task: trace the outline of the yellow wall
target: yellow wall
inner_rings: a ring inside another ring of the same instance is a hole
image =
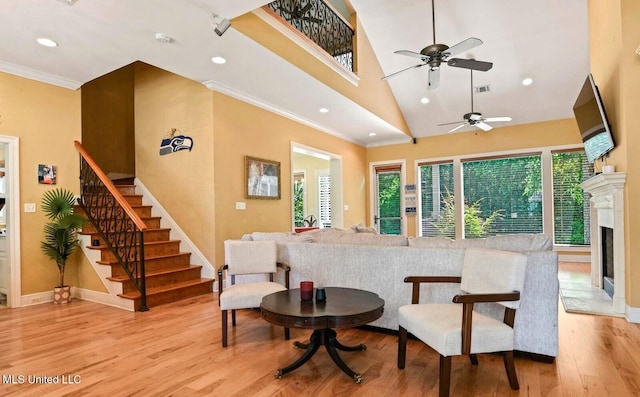
[[[316,219],[319,219],[318,196],[318,191],[317,176],[319,171],[329,171],[330,165],[329,160],[325,160],[315,157],[300,154],[296,154],[293,159],[294,163],[293,166],[294,171],[305,171],[305,181],[304,185],[305,193],[305,216],[314,215]]]
[[[23,295],[51,291],[58,283],[58,272],[56,264],[40,252],[40,245],[45,218],[40,210],[41,197],[45,191],[51,189],[51,185],[41,185],[37,183],[37,169],[39,164],[51,164],[57,166],[57,187],[66,188],[78,193],[79,189],[78,156],[73,144],[73,140],[79,140],[81,135],[80,104],[80,91],[74,91],[7,74],[0,73],[0,135],[19,137],[20,153],[19,173],[20,177],[20,209],[26,203],[36,203],[38,210],[34,213],[20,213],[21,239],[21,286]],[[68,263],[66,272],[65,283],[76,287],[97,286],[99,282],[95,276],[78,277],[79,272],[94,271],[85,268],[88,264],[78,259],[83,255],[75,255]]]
[[[207,258],[211,260],[215,254],[214,171],[213,106],[211,92],[201,84],[151,66],[145,65],[136,69],[134,94],[135,110],[135,133],[136,175]],[[160,144],[173,128],[177,129],[175,135],[184,135],[193,138],[192,151],[184,150],[165,155],[159,155]]]
[[[223,240],[240,238],[244,234],[256,231],[290,231],[292,223],[291,171],[290,144],[294,142],[342,156],[343,192],[344,204],[349,205],[349,210],[343,213],[344,225],[350,225],[364,221],[365,212],[363,204],[365,200],[364,182],[366,172],[364,148],[323,133],[291,120],[219,93],[213,91],[214,105],[214,147],[216,187],[215,191],[216,231],[216,264],[223,264]],[[244,179],[244,156],[251,156],[281,162],[281,171],[282,183],[280,200],[249,200],[245,198]],[[246,210],[235,210],[235,202],[246,202]]]
[[[389,160],[406,160],[406,184],[417,184],[415,169],[415,161],[453,156],[458,156],[479,153],[488,153],[520,149],[561,145],[578,144],[582,143],[575,119],[565,119],[553,121],[496,128],[489,132],[477,131],[440,135],[432,137],[418,139],[416,144],[411,143],[378,147],[367,149],[366,158],[367,163]],[[407,220],[407,231],[410,236],[416,236],[416,216],[409,216]],[[367,220],[371,219],[369,199],[367,201]],[[367,192],[371,182],[367,173]]]
[[[640,210],[635,204],[640,196],[640,184],[635,183],[640,175],[640,161],[636,160],[640,147],[640,121],[637,116],[640,112],[640,58],[635,53],[640,37],[640,25],[637,20],[640,13],[640,3],[636,0],[589,0],[589,11],[591,69],[602,96],[617,147],[612,151],[607,163],[616,166],[616,171],[626,172],[625,201],[625,223],[626,303],[633,307],[640,307],[640,264],[636,258],[640,258],[640,247],[632,242],[640,239]]]
[[[290,62],[332,88],[369,110],[406,134],[410,136],[410,131],[398,106],[387,82],[380,80],[384,75],[366,35],[359,22],[354,21],[355,26],[357,46],[355,52],[357,74],[360,79],[357,87],[317,59],[313,57],[305,50],[280,33],[253,13],[248,13],[233,20],[234,28]]]

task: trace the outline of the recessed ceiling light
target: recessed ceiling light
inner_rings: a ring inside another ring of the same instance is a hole
[[[534,81],[530,78],[526,78],[522,80],[522,84],[526,86],[528,86],[532,84],[533,82]]]
[[[173,39],[169,36],[165,34],[161,33],[156,33],[155,36],[155,40],[160,43],[169,43],[173,42]]]
[[[378,135],[374,132],[372,132],[367,135],[371,136],[375,136]]]
[[[328,113],[329,111],[329,109],[327,108],[320,108],[319,111],[321,113]]]
[[[76,3],[77,0],[57,0],[67,5],[71,6]]]
[[[48,47],[57,47],[58,45],[58,43],[50,39],[46,38],[37,38],[37,42],[41,45]]]
[[[220,56],[215,56],[211,58],[211,61],[216,64],[224,64],[226,63],[226,59]]]
[[[427,104],[431,101],[426,97],[422,97],[420,100],[421,103],[423,104]]]

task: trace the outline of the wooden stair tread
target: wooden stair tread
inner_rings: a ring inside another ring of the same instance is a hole
[[[145,241],[145,246],[150,245],[148,246],[154,245],[158,245],[170,243],[179,243],[182,241],[173,239],[171,240],[151,241]],[[109,247],[106,245],[99,245],[97,246],[87,246],[87,248],[92,249],[105,249]]]
[[[196,268],[202,268],[202,265],[190,265],[187,267],[178,267],[162,269],[157,270],[153,271],[146,271],[145,273],[146,277],[158,276],[168,274],[179,272],[183,272],[192,270]],[[108,277],[106,278],[112,281],[119,282],[129,281],[129,278],[126,274],[121,276],[115,276]]]
[[[148,288],[146,292],[148,297],[153,295],[160,294],[166,292],[180,289],[185,287],[198,285],[203,284],[212,283],[214,279],[199,278],[197,279],[180,282],[165,286],[150,288]],[[130,293],[119,294],[117,295],[123,298],[130,299],[137,299],[141,296],[138,290]]]
[[[170,228],[165,228],[162,227],[158,228],[147,228],[144,233],[149,232],[156,232],[169,231],[172,229]],[[98,232],[96,231],[91,232],[79,231],[78,234],[85,235],[89,235],[98,234]],[[143,218],[142,218],[143,220],[145,219]]]
[[[153,260],[155,259],[168,258],[184,256],[192,255],[191,254],[190,252],[178,252],[180,253],[173,254],[169,254],[154,256],[149,256],[145,257],[145,261]],[[96,262],[104,265],[118,265],[120,264],[116,261],[118,260],[108,261],[104,261],[100,260]]]

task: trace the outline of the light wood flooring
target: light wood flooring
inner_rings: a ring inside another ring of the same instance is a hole
[[[273,372],[296,359],[302,353],[291,346],[293,341],[306,339],[311,331],[292,330],[292,342],[284,340],[282,329],[266,323],[255,310],[239,312],[237,328],[231,330],[228,349],[221,348],[220,314],[215,293],[157,307],[145,313],[125,311],[85,301],[73,301],[70,305],[57,306],[50,304],[0,311],[0,396],[292,396],[437,396],[438,354],[418,341],[409,340],[406,370],[397,369],[397,336],[356,329],[338,331],[340,341],[346,344],[366,343],[368,349],[363,352],[340,352],[347,364],[364,376],[363,384],[356,384],[335,366],[324,350],[320,350],[309,362],[281,379],[274,378]],[[466,357],[454,357],[452,368],[452,396],[640,396],[640,327],[621,318],[565,313],[559,303],[559,330],[560,352],[554,364],[535,362],[525,357],[515,357],[520,392],[510,390],[500,355],[480,355],[480,365],[472,366]],[[43,377],[57,377],[58,384],[28,384]]]

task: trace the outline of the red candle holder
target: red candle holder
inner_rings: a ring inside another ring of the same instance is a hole
[[[313,282],[311,281],[301,281],[300,284],[300,294],[301,300],[306,301],[311,301],[313,298]]]

